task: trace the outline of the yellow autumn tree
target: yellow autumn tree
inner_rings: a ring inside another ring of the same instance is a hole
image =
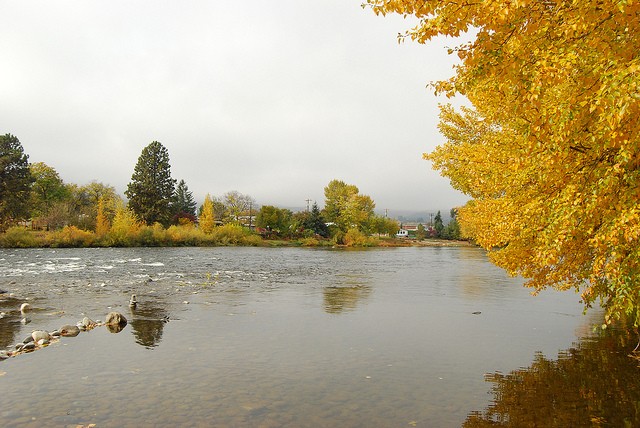
[[[96,222],[95,232],[97,236],[102,237],[106,235],[110,231],[111,225],[106,215],[105,201],[105,197],[100,197],[98,201],[97,207]]]
[[[119,246],[129,246],[135,244],[139,233],[143,225],[134,212],[120,201],[116,205],[115,215],[108,235],[112,245]]]
[[[215,223],[214,204],[209,194],[207,194],[204,201],[200,211],[199,222],[199,226],[201,230],[205,233],[210,234],[214,231]]]
[[[631,0],[519,0],[467,1],[367,0],[367,4],[378,14],[395,13],[419,18],[416,26],[399,37],[423,43],[438,35],[458,36],[466,32],[476,35],[449,51],[461,59],[451,79],[433,83],[436,93],[449,96],[462,95],[469,100],[473,108],[442,107],[440,129],[447,141],[425,157],[457,188],[473,198],[458,214],[462,231],[488,250],[493,261],[510,273],[528,278],[527,285],[539,291],[548,286],[579,291],[586,308],[598,302],[606,309],[606,323],[625,314],[638,326],[640,301],[640,87],[640,2]]]

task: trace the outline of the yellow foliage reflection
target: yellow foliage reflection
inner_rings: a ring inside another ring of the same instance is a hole
[[[598,336],[585,339],[574,347],[560,353],[556,360],[548,359],[538,353],[530,367],[516,370],[508,374],[494,373],[486,376],[487,380],[492,383],[493,403],[483,411],[475,411],[469,414],[463,428],[490,427],[586,427],[599,426],[622,427],[640,426],[640,383],[636,382],[640,375],[638,361],[630,357],[629,353],[638,341],[638,334],[630,329],[611,329],[600,331]]]

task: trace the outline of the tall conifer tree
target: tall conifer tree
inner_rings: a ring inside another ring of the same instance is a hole
[[[0,230],[7,221],[19,219],[27,215],[29,196],[30,189],[33,181],[28,162],[28,156],[24,153],[23,148],[18,138],[10,134],[0,136]]]
[[[148,224],[158,222],[166,226],[170,223],[172,215],[172,202],[175,186],[175,180],[171,178],[170,166],[168,150],[159,142],[154,141],[143,149],[134,170],[131,181],[128,186],[125,194],[129,200],[129,208],[141,219]]]
[[[195,217],[196,213],[197,204],[193,197],[192,193],[188,188],[184,180],[180,180],[175,190],[173,203],[174,205],[174,212],[178,214],[183,213],[189,214]]]

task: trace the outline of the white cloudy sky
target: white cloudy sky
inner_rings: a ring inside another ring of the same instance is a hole
[[[332,179],[342,179],[375,199],[378,209],[443,210],[467,201],[420,156],[443,141],[437,130],[438,100],[426,86],[430,81],[449,76],[454,59],[444,49],[454,41],[438,41],[427,46],[397,42],[396,35],[413,24],[397,16],[377,17],[357,0],[247,0],[243,2],[206,0],[59,0],[0,0],[0,132],[17,135],[32,162],[44,162],[55,168],[66,182],[85,184],[93,180],[112,185],[123,194],[141,150],[153,140],[160,141],[169,151],[174,179],[184,179],[197,200],[235,190],[252,196],[261,204],[304,207],[307,198],[323,203],[323,188]]]

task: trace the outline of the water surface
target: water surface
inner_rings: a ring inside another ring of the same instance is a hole
[[[357,250],[234,248],[189,248],[185,249],[70,249],[0,250],[0,301],[0,309],[8,314],[0,320],[0,347],[11,347],[35,329],[52,329],[88,317],[101,320],[111,310],[121,311],[130,321],[125,330],[115,335],[103,327],[61,340],[46,348],[0,362],[0,425],[5,426],[70,426],[95,424],[99,427],[211,426],[316,427],[423,426],[427,427],[490,426],[519,408],[505,398],[514,397],[522,375],[570,359],[565,355],[598,355],[600,359],[631,362],[619,357],[631,340],[616,349],[609,338],[590,334],[599,314],[584,316],[575,294],[548,292],[533,298],[518,279],[510,278],[488,262],[484,253],[477,248],[402,248]],[[579,392],[566,403],[564,415],[577,421],[593,412]],[[535,416],[545,395],[534,390],[544,381],[529,383],[525,395],[541,401],[520,406],[522,413]],[[36,309],[27,315],[31,323],[22,325],[19,304],[27,301]],[[638,378],[638,368],[633,363],[619,369],[619,373]],[[595,363],[592,372],[612,377],[606,366]],[[126,303],[134,292],[140,304],[133,312]],[[621,415],[614,402],[602,405]],[[636,391],[624,390],[619,393],[634,399]]]

